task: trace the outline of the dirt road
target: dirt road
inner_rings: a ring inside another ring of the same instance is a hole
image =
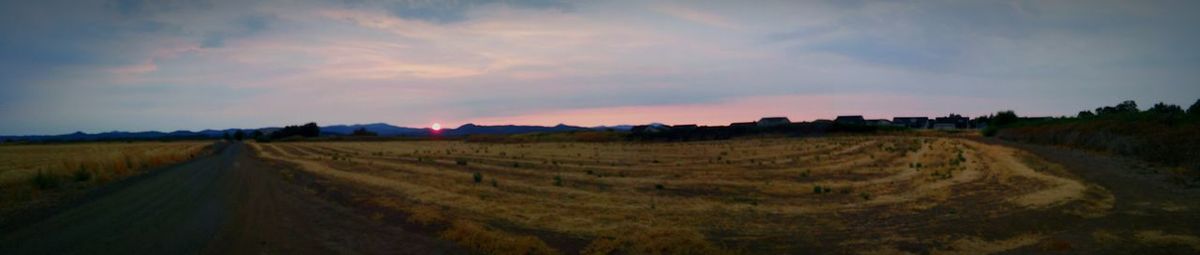
[[[252,152],[243,144],[232,144],[207,157],[156,172],[146,178],[126,183],[107,194],[80,202],[47,218],[0,233],[0,254],[328,254],[426,254],[465,253],[452,244],[432,236],[378,223],[354,213],[349,209],[316,197],[299,186],[284,182],[270,166],[252,156]]]

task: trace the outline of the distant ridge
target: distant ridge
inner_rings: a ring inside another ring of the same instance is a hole
[[[233,133],[239,130],[248,133],[258,130],[267,133],[280,129],[279,127],[265,127],[242,129],[234,128],[219,130],[208,129],[199,131],[180,130],[171,132],[149,131],[136,132],[116,131],[93,133],[76,132],[67,134],[49,135],[0,136],[0,142],[7,141],[95,141],[122,140],[175,140],[220,138],[226,133]],[[631,125],[584,127],[561,124],[553,126],[519,125],[497,125],[493,126],[477,125],[468,123],[457,128],[440,130],[436,135],[447,136],[462,136],[480,134],[495,134],[499,135],[514,134],[560,132],[591,130],[600,130],[629,131]],[[343,124],[324,126],[320,127],[322,136],[334,136],[349,135],[355,130],[362,128],[382,136],[397,136],[424,137],[434,135],[434,130],[427,128],[417,128],[396,126],[384,123],[372,123],[368,124],[357,124],[347,125]]]

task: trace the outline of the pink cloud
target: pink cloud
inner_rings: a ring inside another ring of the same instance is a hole
[[[669,124],[724,125],[734,122],[754,121],[761,117],[776,116],[788,117],[794,121],[811,121],[817,119],[831,119],[839,115],[863,115],[868,118],[890,118],[900,116],[943,116],[951,112],[940,112],[954,108],[968,116],[981,115],[991,110],[978,105],[991,103],[986,99],[948,96],[928,97],[894,94],[834,94],[830,95],[789,95],[746,97],[708,104],[688,104],[641,106],[629,106],[558,110],[512,116],[486,117],[460,121],[452,124],[472,123],[486,125],[514,124],[553,125],[561,123],[586,126],[625,124],[642,124],[654,122]]]

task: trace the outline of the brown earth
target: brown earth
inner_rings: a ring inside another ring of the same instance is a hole
[[[107,187],[103,196],[89,196],[41,220],[0,230],[0,254],[332,254],[460,254],[465,252],[451,243],[436,238],[431,235],[393,224],[381,224],[349,208],[320,198],[304,186],[287,183],[280,175],[281,171],[253,157],[252,152],[241,144],[232,144],[213,155],[158,171],[136,181],[119,183],[117,187]]]

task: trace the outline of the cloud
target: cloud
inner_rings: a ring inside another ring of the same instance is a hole
[[[248,127],[315,121],[322,123],[360,123],[384,121],[411,126],[431,122],[619,124],[649,121],[719,123],[776,114],[807,120],[835,113],[894,114],[974,114],[1009,108],[1031,114],[1065,114],[1126,99],[1191,103],[1199,92],[1200,51],[1187,50],[1200,42],[1200,33],[1190,27],[1200,19],[1186,11],[1198,4],[1154,2],[819,2],[765,1],[749,3],[721,1],[407,1],[49,1],[0,3],[0,119],[0,134],[84,131]]]
[[[567,10],[571,8],[571,4],[565,1],[551,0],[523,0],[511,1],[489,0],[469,0],[435,1],[411,0],[381,4],[394,16],[406,19],[418,20],[435,23],[446,23],[461,22],[468,19],[468,12],[474,8],[492,5],[501,5],[506,7],[542,9]]]
[[[684,20],[718,28],[731,29],[738,29],[740,26],[729,20],[721,16],[711,13],[687,7],[675,5],[668,5],[656,8],[661,12],[670,16]]]

